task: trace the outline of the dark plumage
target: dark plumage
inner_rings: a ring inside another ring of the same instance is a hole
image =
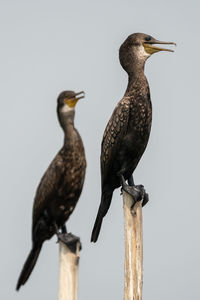
[[[58,233],[58,229],[63,227],[74,209],[81,193],[84,181],[85,175],[86,164],[84,147],[80,136],[78,132],[74,127],[75,105],[79,99],[84,97],[82,92],[76,94],[72,91],[65,91],[60,94],[57,101],[57,111],[60,124],[64,131],[64,145],[51,163],[41,180],[36,192],[33,208],[32,237],[32,249],[24,265],[18,281],[16,289],[19,290],[20,286],[26,283],[34,267],[44,241],[51,238],[56,233]]]
[[[133,189],[135,187],[133,182],[132,175],[140,159],[146,148],[150,133],[152,117],[152,108],[149,87],[144,71],[145,60],[152,54],[161,50],[172,51],[170,50],[156,47],[152,44],[172,44],[158,41],[148,35],[140,33],[136,33],[129,36],[121,46],[119,52],[120,63],[124,69],[128,74],[129,79],[127,89],[124,96],[117,105],[106,127],[103,138],[101,148],[101,176],[102,190],[101,201],[91,237],[91,242],[96,242],[99,234],[103,218],[106,214],[109,208],[111,202],[113,191],[121,185],[125,188],[124,179],[128,180]]]

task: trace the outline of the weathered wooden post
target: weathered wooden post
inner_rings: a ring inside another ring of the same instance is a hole
[[[59,289],[58,300],[77,300],[78,298],[77,293],[78,295],[78,275],[79,257],[79,253],[81,245],[79,241],[77,241],[75,247],[74,251],[73,251],[66,245],[62,242],[59,242],[59,261],[60,259],[59,266]]]
[[[132,196],[123,191],[123,199],[125,226],[125,270],[124,293],[124,300],[142,300],[143,273],[143,244],[142,221],[142,201],[136,203],[133,209],[131,208],[134,202]]]

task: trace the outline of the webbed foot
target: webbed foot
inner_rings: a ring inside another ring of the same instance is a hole
[[[81,245],[80,238],[76,236],[71,233],[59,233],[61,232],[57,233],[58,239],[58,241],[60,241],[64,243],[73,253],[76,253],[77,244],[79,241],[80,245],[80,251],[82,247]]]
[[[123,190],[129,194],[133,197],[134,202],[131,208],[132,209],[133,209],[136,202],[142,201],[142,206],[146,205],[149,200],[149,197],[147,193],[146,193],[143,185],[128,185],[125,180],[123,176],[121,174],[121,178],[122,190]]]

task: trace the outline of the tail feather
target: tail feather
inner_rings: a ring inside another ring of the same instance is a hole
[[[100,231],[103,219],[103,218],[106,214],[110,206],[112,197],[113,191],[111,192],[104,193],[102,194],[101,203],[98,212],[93,229],[91,237],[91,242],[95,242],[94,243],[97,241]]]
[[[103,215],[102,217],[98,212],[98,214],[96,218],[92,233],[91,239],[92,240],[90,241],[95,243],[97,241],[100,231],[103,219]]]
[[[28,279],[37,261],[40,251],[42,247],[42,244],[36,246],[35,247],[34,245],[30,252],[25,262],[22,270],[19,277],[16,288],[17,292],[20,289],[21,285],[24,285]]]

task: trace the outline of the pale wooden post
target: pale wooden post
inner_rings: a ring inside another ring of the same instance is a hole
[[[124,293],[124,300],[142,300],[143,273],[143,245],[142,222],[142,208],[141,201],[136,203],[132,212],[131,207],[133,204],[133,200],[132,196],[123,191],[123,204],[124,208],[125,230],[125,270]]]
[[[60,258],[59,267],[59,289],[58,300],[77,300],[78,286],[78,272],[79,258],[80,244],[81,243],[77,242],[76,247],[76,253],[73,253],[65,244],[60,241],[59,244],[59,260]]]

